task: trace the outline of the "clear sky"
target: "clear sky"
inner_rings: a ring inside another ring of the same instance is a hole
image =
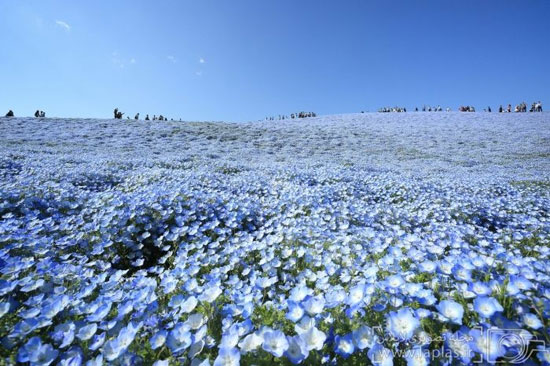
[[[471,104],[482,110],[485,106],[541,100],[546,108],[550,107],[550,0],[544,0],[357,0],[353,1],[285,0],[107,1],[41,0],[30,1],[0,0],[0,114],[12,108],[17,115],[32,115],[36,109],[45,110],[49,116],[110,118],[115,106],[133,117],[136,112],[165,115],[174,119],[193,120],[252,120],[304,110],[325,114],[348,113],[396,105],[412,108],[426,104],[449,106],[454,109],[460,104]]]

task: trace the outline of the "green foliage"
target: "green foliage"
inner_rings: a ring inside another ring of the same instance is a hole
[[[377,279],[379,280],[383,280],[389,276],[393,274],[392,273],[386,270],[381,270],[377,272]]]
[[[400,261],[400,266],[403,271],[408,271],[412,266],[413,261],[409,258],[408,258]]]
[[[550,189],[550,181],[542,180],[520,180],[516,181],[512,181],[510,184],[514,186],[517,186],[523,188],[547,189]],[[544,154],[547,156],[548,158],[548,154]]]
[[[263,304],[265,305],[256,306],[252,314],[251,319],[256,328],[261,328],[262,326],[266,326],[283,331],[286,335],[290,336],[296,334],[294,328],[294,323],[289,320],[285,318],[285,311],[276,309],[272,306]]]
[[[8,335],[12,331],[14,327],[20,320],[16,313],[12,312],[4,315],[0,319],[0,339],[2,339]],[[0,364],[2,363],[1,359],[8,358],[14,358],[17,348],[10,350],[3,346],[0,349]]]
[[[468,301],[464,298],[465,297],[456,291],[453,296],[453,299],[463,307],[464,311],[463,320],[463,324],[471,328],[478,324],[479,324],[479,318],[478,313],[474,311],[469,309],[468,305]],[[433,333],[436,334],[442,334],[440,333]]]
[[[430,281],[436,276],[432,273],[422,272],[424,273],[418,273],[412,276],[409,281],[415,283],[425,283]]]
[[[543,240],[536,232],[530,237],[524,238],[519,241],[510,244],[511,248],[518,249],[523,257],[530,257],[537,258],[541,255],[537,247],[550,247],[550,242]]]
[[[514,299],[507,294],[507,287],[509,283],[509,276],[506,276],[503,282],[499,286],[499,288],[495,295],[497,300],[504,309],[503,313],[506,318],[511,319],[515,316],[514,303]]]

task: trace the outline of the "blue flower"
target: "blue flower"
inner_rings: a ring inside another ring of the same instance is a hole
[[[354,352],[355,348],[352,335],[350,332],[348,335],[342,336],[337,335],[335,338],[335,352],[344,358],[347,358]]]
[[[240,363],[240,351],[236,348],[221,348],[218,353],[217,357],[214,361],[213,366],[238,366]]]
[[[406,354],[405,359],[407,362],[407,366],[426,366],[430,363],[429,362],[428,352],[420,347],[416,346],[418,347],[414,347],[411,349],[406,351]]]
[[[109,361],[113,361],[119,357],[123,351],[124,350],[122,346],[119,342],[117,338],[107,341],[103,347],[103,354],[106,360]]]
[[[463,265],[457,264],[452,268],[452,273],[457,280],[461,281],[470,282],[472,279],[471,274],[471,270],[462,266]]]
[[[8,302],[0,302],[0,318],[8,312],[10,308],[10,303]]]
[[[289,344],[283,332],[276,330],[272,330],[264,333],[263,337],[264,341],[262,347],[265,351],[270,353],[276,357],[281,357],[288,348]]]
[[[367,355],[370,360],[374,366],[393,366],[393,359],[394,355],[392,351],[384,347],[381,344],[377,343],[368,351]]]
[[[87,317],[87,321],[92,322],[98,322],[102,320],[109,314],[112,304],[111,302],[108,302],[104,303],[95,310],[92,314]]]
[[[536,351],[537,357],[541,363],[541,364],[545,366],[549,366],[550,364],[550,348],[547,348],[541,345],[538,345]]]
[[[30,355],[29,360],[32,365],[49,366],[57,357],[59,352],[53,348],[50,344],[45,344],[40,347],[34,354]]]
[[[398,289],[404,284],[405,284],[405,281],[401,275],[392,275],[387,277],[385,280],[386,288],[387,290],[392,292]]]
[[[151,337],[150,341],[151,349],[156,349],[164,345],[168,332],[165,330],[161,330],[156,333]]]
[[[98,356],[86,362],[85,366],[103,366],[104,362],[103,361],[103,356],[104,355],[100,354]]]
[[[304,311],[302,307],[297,303],[292,300],[288,301],[288,310],[285,317],[293,322],[297,322],[301,319],[304,314]]]
[[[295,287],[291,290],[290,295],[290,300],[292,300],[296,302],[301,302],[306,296],[310,295],[314,292],[306,286],[305,285],[301,285],[296,287]]]
[[[439,312],[444,319],[448,320],[453,323],[460,325],[462,325],[462,320],[464,312],[462,305],[454,301],[450,300],[442,300],[436,307]]]
[[[293,364],[299,364],[308,357],[309,352],[302,338],[298,336],[294,336],[292,337],[287,337],[288,343],[288,348],[284,354]]]
[[[92,337],[90,346],[89,347],[90,350],[94,351],[100,348],[104,343],[106,337],[106,333],[102,333],[98,335],[97,334]]]
[[[315,326],[311,326],[306,330],[298,334],[302,338],[306,347],[307,351],[316,350],[321,350],[327,337],[326,337],[325,333],[319,330]]]
[[[82,351],[78,348],[71,348],[66,352],[62,355],[58,365],[63,366],[79,366],[82,364],[83,356]]]
[[[483,296],[477,297],[474,301],[474,309],[481,317],[486,318],[490,318],[496,312],[500,312],[504,310],[502,306],[498,302],[497,300],[492,297]]]
[[[200,301],[204,301],[210,303],[214,301],[222,292],[221,288],[217,285],[208,285],[203,291],[199,298]]]
[[[365,285],[360,284],[355,286],[351,288],[349,293],[345,301],[347,305],[352,306],[354,306],[359,304],[363,301],[365,293]]]
[[[96,333],[97,329],[97,325],[96,323],[92,323],[79,329],[79,330],[76,336],[81,340],[84,341],[88,340]]]
[[[61,295],[53,300],[52,302],[47,305],[44,306],[41,312],[42,315],[50,319],[54,317],[66,307],[69,303],[69,297],[66,295]]]
[[[172,353],[176,354],[180,353],[189,347],[192,343],[191,333],[189,332],[189,328],[183,323],[178,323],[169,333],[166,343]]]
[[[396,312],[390,312],[387,318],[387,329],[390,333],[393,336],[399,341],[406,341],[412,338],[413,334],[420,325],[419,319],[414,316],[412,312],[409,308],[403,308]]]
[[[239,347],[243,353],[246,353],[254,351],[263,344],[263,337],[255,333],[250,333],[252,334],[247,335],[242,341],[238,343]]]
[[[540,319],[534,314],[528,313],[523,316],[523,323],[530,328],[536,330],[540,329],[543,325]]]
[[[478,295],[484,296],[489,295],[492,293],[491,288],[485,284],[481,282],[474,282],[469,284],[468,289],[470,291]]]
[[[353,332],[353,340],[355,345],[358,349],[362,350],[366,348],[371,348],[378,341],[378,337],[372,328],[364,325],[354,331]]]
[[[117,337],[117,340],[120,347],[125,350],[133,341],[137,333],[141,327],[143,323],[138,323],[130,322],[127,326],[121,329]]]
[[[318,314],[322,312],[325,304],[325,299],[321,296],[307,296],[306,298],[301,304],[304,310],[311,316],[317,315]]]
[[[34,354],[39,350],[42,345],[42,343],[40,337],[36,336],[29,339],[24,346],[19,349],[17,357],[17,361],[21,363],[25,363],[30,361],[30,356]]]
[[[445,342],[445,346],[451,351],[452,359],[458,359],[465,364],[469,364],[473,356],[473,353],[470,346],[470,337],[468,334],[468,329],[464,328],[454,333],[449,332],[445,332],[443,335]]]
[[[504,333],[502,332],[491,330],[486,330],[472,329],[468,332],[472,339],[470,345],[473,350],[481,355],[484,360],[490,363],[494,363],[497,359],[505,354],[505,350],[502,344]]]
[[[52,339],[59,344],[59,348],[64,348],[68,346],[73,342],[75,335],[75,327],[74,323],[70,322],[68,323],[64,323],[56,326],[52,335]]]
[[[152,365],[153,366],[169,366],[169,360],[159,360],[155,361]]]

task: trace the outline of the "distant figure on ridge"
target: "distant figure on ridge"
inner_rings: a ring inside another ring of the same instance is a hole
[[[148,121],[150,120],[149,116],[150,115],[146,114],[145,120]]]
[[[135,116],[134,118],[135,120],[139,120],[139,111]]]
[[[36,119],[37,118],[40,117],[40,111],[38,110],[37,109],[34,115]]]
[[[11,110],[9,110],[5,116],[6,117],[14,117],[14,112]]]
[[[492,112],[491,108],[492,107],[488,106],[487,110],[490,114]]]
[[[114,111],[114,118],[117,119],[122,119],[122,118],[124,114],[124,113],[119,111],[118,108],[115,108]]]

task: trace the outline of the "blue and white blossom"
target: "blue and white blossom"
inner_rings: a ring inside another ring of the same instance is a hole
[[[422,115],[422,122],[414,114],[383,116],[366,114],[323,117],[276,123],[163,123],[150,126],[136,121],[0,119],[0,345],[7,364],[54,365],[152,364],[231,365],[259,363],[334,364],[369,362],[377,365],[438,363],[445,365],[502,362],[523,349],[533,350],[527,364],[550,365],[548,344],[550,309],[550,163],[545,142],[550,141],[547,115]],[[435,346],[441,346],[446,352],[433,361]]]

